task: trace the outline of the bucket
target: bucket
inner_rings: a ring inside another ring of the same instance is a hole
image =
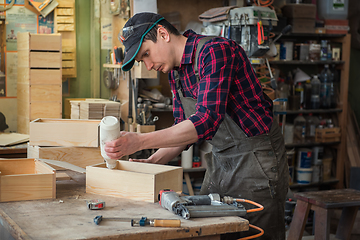
[[[307,184],[311,183],[312,176],[313,170],[313,168],[298,168],[296,169],[297,183],[300,184]]]
[[[298,158],[297,167],[300,168],[311,168],[312,164],[312,151],[311,149],[307,149],[303,148],[298,150]]]

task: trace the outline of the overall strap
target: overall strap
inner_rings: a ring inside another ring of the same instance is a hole
[[[200,50],[207,41],[217,36],[208,36],[203,38],[198,42],[195,57],[195,62],[193,66],[194,66],[195,73],[196,79],[197,77],[197,82],[199,82],[198,65],[198,58],[200,51]],[[180,77],[178,71],[174,71],[175,83],[176,88],[179,95],[182,96],[181,85],[180,81]]]

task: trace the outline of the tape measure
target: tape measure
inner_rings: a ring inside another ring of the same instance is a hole
[[[87,205],[90,210],[96,210],[103,209],[105,206],[105,201],[98,199],[95,199],[87,201]]]

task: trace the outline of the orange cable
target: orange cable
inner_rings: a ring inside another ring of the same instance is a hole
[[[264,209],[264,207],[260,204],[250,200],[244,199],[234,199],[238,202],[246,202],[254,205],[258,207],[260,208],[258,208],[247,210],[247,213],[260,211]]]
[[[249,224],[249,227],[253,228],[260,231],[261,232],[255,235],[250,236],[238,239],[239,240],[245,240],[252,239],[262,236],[264,234],[264,230],[259,227],[255,226],[256,225]]]

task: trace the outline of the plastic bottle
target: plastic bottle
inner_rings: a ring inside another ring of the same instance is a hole
[[[327,48],[328,42],[327,40],[321,40],[320,58],[321,61],[325,61],[327,60],[328,50],[328,46]]]
[[[306,109],[310,109],[311,107],[311,93],[312,89],[311,82],[310,80],[307,80],[304,85],[304,100],[303,107]]]
[[[321,83],[317,75],[314,75],[311,81],[311,109],[318,109],[320,106],[320,87]]]
[[[333,64],[330,70],[331,72],[332,77],[332,81],[330,89],[331,107],[332,108],[336,108],[337,104],[338,95],[339,77],[338,71],[337,70],[334,64]]]
[[[294,120],[294,143],[301,143],[305,142],[306,126],[306,119],[301,115],[303,114],[299,114]]]
[[[289,85],[285,83],[284,79],[280,79],[278,85],[277,84],[276,94],[276,98],[287,99],[289,94]]]
[[[112,116],[106,116],[101,120],[100,125],[100,142],[101,154],[104,159],[106,163],[107,168],[112,169],[116,167],[117,160],[109,158],[106,153],[104,149],[106,142],[108,142],[116,139],[120,137],[120,124],[117,118]]]
[[[331,106],[331,97],[330,95],[332,86],[332,74],[329,68],[329,64],[325,64],[324,68],[321,72],[320,77],[321,84],[320,89],[320,99],[321,107],[324,108],[330,108]]]
[[[295,91],[295,95],[299,95],[300,97],[300,104],[302,107],[304,100],[304,90],[303,86],[301,82],[299,82],[296,84]]]
[[[315,142],[315,134],[316,128],[318,124],[319,120],[311,113],[305,118],[306,120],[306,130],[305,137],[307,142]]]

